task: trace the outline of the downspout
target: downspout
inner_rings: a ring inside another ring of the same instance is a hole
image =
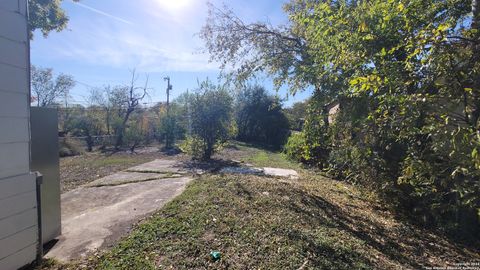
[[[36,192],[37,212],[38,234],[37,252],[36,257],[36,263],[38,266],[41,265],[43,257],[43,246],[42,225],[42,218],[41,211],[42,207],[41,198],[41,194],[43,179],[43,175],[39,172],[35,172],[36,178]]]

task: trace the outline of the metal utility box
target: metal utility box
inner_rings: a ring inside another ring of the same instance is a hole
[[[31,117],[31,171],[39,171],[43,176],[43,183],[41,187],[41,198],[42,242],[44,244],[54,239],[61,234],[60,182],[59,169],[59,155],[58,132],[58,117],[56,109],[46,108],[32,107],[30,115]]]

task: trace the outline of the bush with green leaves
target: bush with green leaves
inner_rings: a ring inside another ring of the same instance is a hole
[[[218,145],[230,138],[232,126],[232,98],[228,92],[224,87],[215,85],[211,82],[207,80],[200,83],[199,88],[195,93],[191,94],[190,101],[190,116],[192,128],[190,138],[187,142],[191,142],[187,152],[190,152],[194,158],[205,159],[210,159]]]
[[[306,5],[292,0],[289,10],[294,30],[298,26],[308,52],[315,90],[312,101],[320,103],[308,112],[304,130],[306,145],[314,149],[319,146],[322,151],[304,151],[304,160],[317,159],[319,165],[340,177],[363,185],[375,191],[387,202],[427,225],[437,225],[449,232],[478,236],[480,232],[480,110],[480,20],[478,1],[429,1],[421,0],[399,1],[334,1],[312,2]],[[329,113],[321,107],[334,99],[341,103],[341,111],[333,123],[323,120]]]
[[[244,87],[238,95],[236,99],[235,114],[235,119],[238,130],[237,139],[241,141],[265,144],[278,149],[286,142],[289,134],[289,122],[283,111],[281,102],[277,97],[268,94],[264,87],[257,85]]]
[[[222,63],[221,67],[227,69],[233,66],[231,76],[243,81],[259,70],[272,76],[275,86],[288,85],[292,93],[310,87],[314,89],[303,130],[306,146],[303,159],[308,163],[328,170],[332,173],[370,188],[379,194],[384,201],[425,224],[439,226],[449,233],[455,232],[469,236],[480,237],[480,1],[453,0],[449,1],[424,0],[315,1],[290,0],[284,7],[290,22],[277,28],[266,22],[245,23],[230,10],[211,7],[208,20],[201,34],[212,59]],[[327,104],[333,101],[340,102],[341,117],[331,123]]]
[[[304,156],[304,150],[306,146],[306,144],[305,135],[301,132],[295,132],[297,133],[292,133],[290,137],[288,139],[286,145],[285,143],[284,151],[288,158],[295,161],[300,162],[305,162]]]
[[[306,42],[315,47],[310,58],[320,67],[317,72],[322,75],[320,93],[342,103],[340,116],[327,132],[329,144],[328,167],[334,172],[341,176],[369,187],[378,192],[384,199],[428,225],[436,224],[463,234],[480,233],[480,160],[478,155],[480,116],[480,49],[480,16],[472,19],[471,6],[462,1],[439,2],[418,0],[404,1],[381,1],[355,2],[321,2],[309,6],[311,13],[301,9],[292,9],[294,21],[303,25]],[[319,136],[316,141],[323,141],[324,137]],[[470,24],[465,24],[465,20],[471,20]]]
[[[290,126],[291,129],[297,131],[301,131],[303,127],[307,114],[308,104],[309,100],[304,100],[306,101],[296,102],[291,105],[291,106],[284,109],[285,114],[289,122]]]
[[[126,128],[124,136],[124,144],[129,148],[132,153],[134,153],[135,149],[136,148],[143,142],[145,141],[146,135],[144,131],[141,126],[137,123],[132,123],[131,125]]]
[[[182,104],[175,102],[169,103],[169,109],[167,110],[166,106],[162,104],[158,109],[157,113],[159,120],[156,129],[157,139],[161,142],[165,143],[165,147],[168,149],[173,148],[177,140],[185,139],[186,129],[186,124],[184,119],[187,118],[186,111]]]
[[[102,134],[101,121],[96,116],[93,111],[91,111],[87,108],[76,108],[68,122],[65,123],[64,129],[69,131],[73,136],[84,137],[87,147],[87,151],[91,152],[95,143],[94,140],[94,136],[98,136]]]

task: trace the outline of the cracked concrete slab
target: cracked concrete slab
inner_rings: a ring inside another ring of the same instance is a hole
[[[298,179],[298,173],[294,170],[290,169],[274,168],[268,167],[264,167],[263,170],[264,174],[270,176],[281,177],[293,179]]]
[[[298,173],[294,170],[290,169],[276,168],[266,167],[262,168],[250,167],[240,167],[242,166],[236,167],[232,166],[230,167],[225,167],[220,170],[220,173],[233,174],[243,174],[262,175],[267,176],[287,178],[294,179],[298,179]]]
[[[135,182],[141,182],[149,180],[155,180],[166,174],[148,173],[126,172],[120,172],[96,180],[87,184],[86,186],[90,187],[110,185],[114,185],[130,183]]]
[[[160,159],[156,159],[156,160],[136,166],[128,169],[127,171],[130,172],[153,173],[177,173],[184,174],[189,172],[187,171],[178,164],[178,161],[172,160]]]
[[[183,191],[192,178],[187,176],[183,176],[179,174],[181,170],[174,167],[176,163],[169,160],[157,160],[145,167],[137,166],[140,170],[147,168],[155,168],[168,173],[121,172],[95,181],[88,186],[84,186],[61,195],[61,203],[62,233],[57,242],[48,252],[45,257],[55,259],[61,262],[66,262],[84,257],[94,251],[111,245],[117,241],[129,231],[135,223],[158,210]],[[154,177],[161,178],[157,180],[150,180]],[[173,175],[178,177],[167,177]],[[121,182],[128,181],[128,183]]]
[[[263,175],[264,173],[262,169],[261,168],[243,167],[235,167],[231,166],[233,167],[225,167],[220,170],[220,173],[231,174],[244,174],[259,175]]]
[[[120,239],[137,221],[159,209],[173,198],[181,193],[191,178],[183,177],[144,182],[115,186],[81,188],[62,195],[62,235],[58,238],[59,242],[46,254],[46,258],[53,258],[62,262],[66,262],[86,256],[97,249],[110,245]]]
[[[183,175],[171,173],[147,173],[131,172],[125,171],[123,172],[119,172],[99,179],[89,183],[86,185],[87,187],[110,186],[131,183],[149,181],[153,180],[157,180],[167,178],[173,178],[180,177]]]

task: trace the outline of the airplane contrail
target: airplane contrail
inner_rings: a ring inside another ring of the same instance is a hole
[[[73,2],[77,5],[81,7],[102,15],[116,20],[127,24],[133,25],[133,23],[132,22],[121,18],[108,13],[102,11],[84,4],[77,2]]]

